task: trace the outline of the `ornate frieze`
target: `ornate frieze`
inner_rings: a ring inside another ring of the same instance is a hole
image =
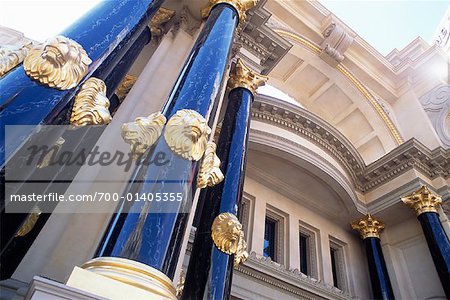
[[[28,52],[29,45],[20,47],[16,47],[0,46],[0,76],[2,76],[14,68],[21,63],[22,63]]]
[[[254,94],[255,94],[257,87],[264,85],[268,78],[266,76],[262,76],[254,72],[244,64],[242,60],[238,59],[235,66],[234,72],[230,76],[228,83],[228,88],[233,89],[239,87],[247,88],[249,90]]]
[[[414,210],[418,217],[421,213],[431,212],[437,212],[437,206],[441,204],[442,200],[440,196],[430,191],[427,186],[422,186],[420,189],[409,195],[400,199],[409,207]]]
[[[131,144],[131,150],[133,158],[136,159],[140,157],[147,149],[157,141],[161,134],[163,128],[166,123],[166,117],[159,112],[157,112],[152,114],[147,117],[140,117],[136,118],[134,122],[124,123],[121,128],[122,132],[122,137],[126,143]]]
[[[299,107],[268,96],[258,95],[255,100],[252,111],[252,119],[274,125],[299,134],[317,145],[336,158],[351,179],[354,186],[359,192],[367,192],[399,176],[409,170],[415,169],[431,179],[439,177],[448,178],[450,171],[450,149],[437,148],[431,151],[414,139],[409,140],[371,164],[366,165],[356,149],[340,132],[313,114]]]
[[[208,186],[213,186],[219,184],[224,179],[224,175],[220,169],[221,162],[219,158],[217,157],[216,152],[216,144],[213,142],[208,142],[206,148],[201,166],[198,174],[197,183],[197,188],[204,188]]]
[[[186,159],[196,161],[200,160],[206,149],[209,134],[212,133],[204,117],[194,110],[187,109],[183,109],[176,112],[169,120],[166,127],[164,135],[166,141],[170,149],[175,153]]]
[[[109,124],[111,121],[111,116],[108,108],[110,104],[109,100],[106,96],[106,85],[102,80],[94,77],[91,77],[82,85],[75,98],[70,119],[71,124],[76,126],[95,125]]]
[[[357,230],[360,234],[363,240],[364,239],[372,237],[379,238],[380,238],[380,233],[384,228],[385,227],[383,223],[379,220],[372,217],[369,213],[367,216],[351,223],[351,225],[352,229]]]
[[[88,72],[88,67],[92,62],[85,51],[80,44],[64,36],[58,36],[49,39],[43,44],[30,49],[23,63],[24,69],[27,75],[33,79],[38,81],[42,84],[62,90],[66,90],[75,87]]]

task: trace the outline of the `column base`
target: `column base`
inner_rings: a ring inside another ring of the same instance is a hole
[[[177,299],[176,294],[176,290],[171,280],[163,273],[149,266],[129,259],[113,257],[98,257],[87,262],[80,267],[75,267],[67,281],[67,285],[94,294],[110,299]]]

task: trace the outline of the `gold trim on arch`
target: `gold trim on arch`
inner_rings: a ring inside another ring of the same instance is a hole
[[[338,71],[339,71],[351,81],[351,82],[361,93],[369,102],[369,103],[375,110],[381,118],[389,130],[396,141],[400,146],[404,141],[396,127],[392,121],[386,113],[378,102],[365,86],[340,62],[336,67]],[[292,39],[298,42],[314,53],[318,55],[321,53],[322,49],[317,45],[313,42],[294,33],[289,32],[284,30],[274,29],[275,32],[281,35]]]

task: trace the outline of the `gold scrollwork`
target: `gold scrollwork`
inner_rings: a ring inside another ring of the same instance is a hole
[[[88,67],[92,62],[83,48],[76,42],[64,36],[57,36],[48,40],[43,44],[29,50],[28,54],[25,58],[23,64],[26,74],[33,79],[45,85],[62,90],[66,90],[75,87],[88,72]]]
[[[430,212],[437,212],[437,206],[442,203],[442,198],[438,195],[433,193],[429,190],[427,186],[422,186],[421,188],[410,195],[401,198],[402,201],[408,206],[415,211],[417,216],[423,213]]]
[[[200,160],[204,153],[207,145],[208,136],[211,132],[211,129],[208,125],[204,117],[194,110],[182,109],[176,112],[169,120],[167,123],[164,135],[167,144],[172,151],[186,159],[196,161]]]
[[[204,188],[208,186],[213,186],[218,184],[224,179],[224,175],[220,169],[221,162],[219,158],[217,157],[216,152],[216,144],[213,142],[208,142],[200,168],[197,180],[197,188]]]
[[[109,124],[111,121],[111,116],[108,109],[110,104],[109,100],[106,96],[106,85],[102,80],[94,77],[91,77],[82,85],[75,98],[70,120],[71,124],[77,126],[94,125]]]
[[[122,137],[126,143],[130,144],[133,157],[135,159],[139,158],[149,147],[155,143],[160,136],[163,128],[166,122],[166,117],[159,112],[157,112],[152,114],[147,117],[142,117],[136,118],[134,122],[124,123],[121,129],[122,133]]]
[[[15,236],[18,237],[22,237],[29,233],[34,227],[39,218],[39,217],[42,212],[39,208],[40,207],[35,206],[28,216],[23,224],[20,228],[16,233]]]
[[[254,95],[258,87],[264,85],[268,78],[268,77],[257,74],[244,64],[244,62],[239,58],[236,63],[235,69],[231,74],[228,83],[229,88],[233,89],[236,88],[241,87],[249,89]]]
[[[21,63],[22,63],[28,52],[28,46],[26,45],[18,48],[16,48],[5,46],[0,46],[0,76],[2,76],[14,68]]]
[[[384,225],[381,221],[376,219],[371,216],[371,214],[368,214],[368,215],[361,219],[353,222],[351,225],[352,229],[357,230],[358,230],[363,240],[370,237],[373,237],[380,238],[380,232],[384,229]]]
[[[216,247],[221,251],[225,253],[230,255],[235,254],[234,262],[235,267],[247,259],[248,255],[246,250],[247,244],[244,239],[244,233],[241,224],[235,215],[227,212],[218,215],[213,222],[211,230],[212,230],[211,236]]]
[[[241,24],[245,22],[247,17],[246,14],[247,10],[251,9],[252,8],[257,4],[258,0],[209,0],[209,4],[201,10],[202,17],[204,18],[208,17],[209,14],[213,7],[221,3],[226,3],[231,5],[235,8],[238,13],[239,17],[239,20]]]

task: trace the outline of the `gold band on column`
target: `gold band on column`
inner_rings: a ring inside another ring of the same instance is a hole
[[[359,231],[360,234],[362,239],[365,239],[371,237],[380,238],[380,233],[384,228],[385,227],[383,223],[379,220],[372,217],[371,214],[369,214],[363,218],[353,222],[351,224],[352,229]]]
[[[409,207],[415,211],[417,216],[423,213],[428,212],[437,212],[437,206],[443,202],[440,196],[431,192],[427,186],[422,186],[420,189],[409,195],[400,199]]]
[[[252,94],[255,94],[257,87],[264,85],[268,78],[268,77],[260,75],[253,71],[247,66],[245,65],[243,61],[239,58],[236,63],[235,67],[230,76],[228,83],[228,88],[232,89],[240,87],[246,88],[252,92]]]
[[[177,299],[176,294],[176,290],[171,280],[163,273],[151,267],[136,261],[128,259],[115,257],[98,257],[87,262],[81,266],[84,269],[92,272],[112,279],[144,290],[159,297],[163,297],[169,299]]]
[[[209,0],[209,2],[207,6],[201,10],[202,16],[204,18],[206,18],[209,14],[213,7],[219,4],[224,3],[231,5],[235,8],[238,13],[240,23],[244,23],[245,22],[247,17],[246,15],[246,11],[252,8],[257,4],[258,0]]]

